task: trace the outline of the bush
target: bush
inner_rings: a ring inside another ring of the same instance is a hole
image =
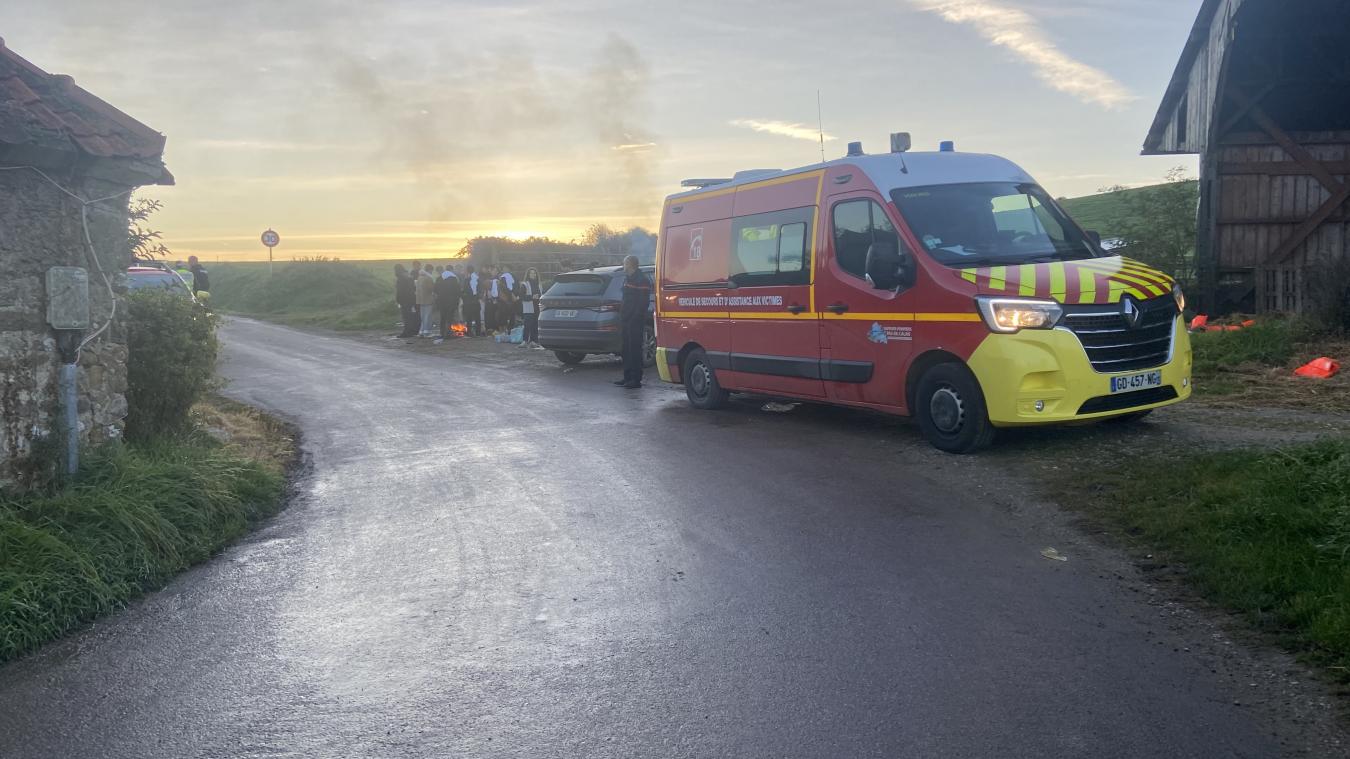
[[[128,411],[126,432],[129,439],[144,440],[188,429],[190,408],[212,387],[218,345],[215,330],[215,319],[205,308],[181,296],[159,291],[144,290],[128,295]]]
[[[146,444],[109,445],[87,456],[76,481],[54,494],[0,500],[0,662],[19,656],[91,619],[115,609],[147,589],[157,587],[180,570],[205,559],[280,507],[284,479],[278,470],[239,457],[206,436],[198,433]]]

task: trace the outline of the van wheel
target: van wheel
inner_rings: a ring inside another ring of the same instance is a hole
[[[563,363],[569,365],[573,365],[581,363],[585,358],[587,354],[579,352],[557,350],[554,355]]]
[[[642,360],[644,368],[650,368],[655,366],[657,345],[655,331],[653,325],[648,325],[644,327]]]
[[[924,436],[934,447],[947,452],[959,454],[970,453],[986,447],[992,442],[995,431],[988,419],[986,406],[978,382],[965,367],[955,363],[943,363],[929,369],[920,379],[915,397],[915,413]]]
[[[687,398],[694,407],[705,410],[710,410],[718,408],[725,404],[729,395],[718,383],[713,368],[709,365],[705,351],[701,349],[695,349],[687,356],[682,369]]]

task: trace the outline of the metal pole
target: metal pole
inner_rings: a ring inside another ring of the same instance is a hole
[[[81,330],[55,329],[58,354],[61,360],[58,376],[58,395],[61,408],[61,430],[64,437],[65,453],[63,458],[64,470],[67,475],[75,474],[79,466],[79,427],[77,381],[79,343],[82,334]]]
[[[273,270],[273,247],[269,245],[268,247],[269,263],[269,278],[272,274]]]
[[[60,368],[58,386],[63,412],[63,432],[65,439],[65,474],[74,475],[79,468],[79,429],[77,387],[77,363],[63,363]]]

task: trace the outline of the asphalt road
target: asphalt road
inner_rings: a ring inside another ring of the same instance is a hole
[[[1088,555],[1061,564],[1040,557],[1048,529],[981,496],[999,483],[970,481],[902,424],[852,412],[764,413],[753,404],[722,412],[696,412],[676,393],[655,386],[634,393],[610,386],[618,367],[586,364],[574,371],[498,358],[442,357],[236,320],[225,329],[224,371],[231,395],[276,410],[301,426],[310,463],[290,508],[255,535],[120,614],[0,671],[0,757],[1016,757],[1271,756],[1282,752],[1281,738],[1200,662],[1170,645],[1156,609],[1127,591]]]

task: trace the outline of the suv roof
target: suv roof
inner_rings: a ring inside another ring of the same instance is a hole
[[[566,274],[586,274],[590,273],[605,274],[613,274],[622,271],[623,266],[603,266],[601,267],[578,269],[562,273],[559,276]],[[654,264],[639,265],[639,270],[651,272],[655,269]]]

